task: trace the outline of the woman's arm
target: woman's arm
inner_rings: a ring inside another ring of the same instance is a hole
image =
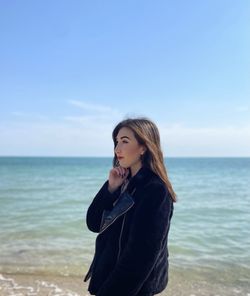
[[[139,198],[141,198],[140,203],[134,214],[134,218],[131,224],[130,235],[125,248],[116,266],[110,275],[101,287],[96,296],[111,296],[115,295],[124,296],[133,296],[137,294],[152,270],[159,255],[162,246],[162,242],[168,231],[171,212],[171,198],[165,186],[159,183],[155,183],[145,187],[145,194]]]
[[[112,193],[109,192],[108,187],[108,181],[106,181],[101,188],[97,194],[94,198],[88,209],[86,217],[86,222],[87,226],[91,231],[95,232],[99,232],[100,230],[100,226],[103,210],[111,210],[113,206],[113,203],[120,193],[120,187]]]

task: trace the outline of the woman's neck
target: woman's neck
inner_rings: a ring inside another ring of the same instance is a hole
[[[135,174],[136,176],[136,174],[140,169],[142,166],[142,165],[143,164],[139,163],[135,165],[130,167],[131,172],[131,176],[132,178]]]

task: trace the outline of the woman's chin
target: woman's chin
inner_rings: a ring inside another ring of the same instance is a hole
[[[120,164],[121,167],[125,169],[129,169],[128,168],[126,165],[122,164]]]
[[[119,161],[119,165],[123,168],[127,169],[130,167],[124,163],[122,162],[124,161]]]

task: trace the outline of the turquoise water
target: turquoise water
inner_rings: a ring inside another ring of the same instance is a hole
[[[112,158],[58,158],[0,157],[0,272],[17,273],[79,275],[83,275],[93,257],[95,234],[88,231],[85,222],[86,211],[91,201],[101,186],[107,178],[112,162]],[[167,158],[166,163],[170,179],[178,196],[169,236],[171,270],[191,270],[204,272],[213,280],[234,281],[241,285],[249,282],[250,267],[250,158]]]

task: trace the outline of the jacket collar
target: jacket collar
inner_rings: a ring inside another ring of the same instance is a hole
[[[114,223],[116,219],[126,213],[129,209],[133,207],[135,203],[134,198],[132,197],[137,188],[138,188],[142,185],[145,184],[154,173],[148,168],[144,167],[142,167],[136,174],[136,175],[129,179],[129,181],[127,189],[123,192],[121,194],[114,206],[112,210],[104,210],[102,216],[100,227],[100,233],[104,232],[107,228]]]
[[[141,167],[137,173],[132,177],[129,179],[129,183],[127,188],[128,192],[132,192],[134,189],[135,188],[139,187],[146,183],[154,174],[154,172],[150,169],[146,167]]]
[[[125,214],[129,209],[133,207],[134,203],[135,203],[131,195],[126,191],[122,193],[112,210],[104,210],[102,216],[100,227],[100,233],[101,233],[114,223],[117,218]]]

